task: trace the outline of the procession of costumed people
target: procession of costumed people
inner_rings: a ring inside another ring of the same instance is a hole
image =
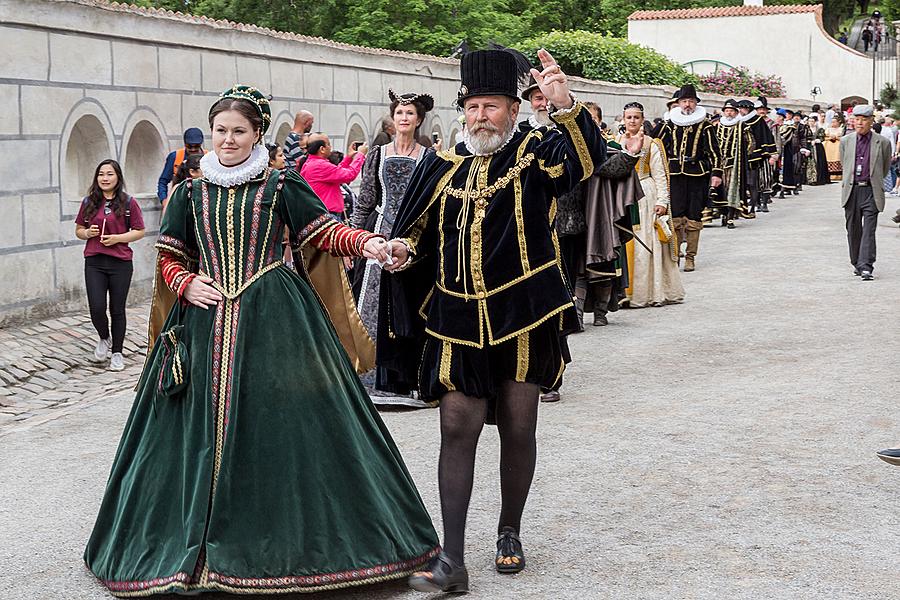
[[[571,335],[585,331],[585,314],[601,328],[619,308],[663,307],[685,301],[683,277],[699,268],[701,231],[719,223],[730,231],[790,195],[841,177],[843,123],[785,106],[772,120],[767,98],[726,100],[719,113],[703,106],[693,85],[675,90],[661,119],[649,119],[641,102],[625,102],[609,128],[598,105],[579,101],[552,55],[540,49],[536,68],[518,51],[495,46],[462,54],[456,103],[463,126],[461,140],[446,147],[419,134],[436,105],[432,95],[416,90],[387,91],[388,109],[377,146],[332,157],[328,136],[311,133],[313,114],[298,112],[288,151],[261,143],[271,123],[270,97],[256,88],[238,84],[222,92],[207,112],[212,151],[185,156],[160,224],[148,354],[84,558],[89,570],[117,597],[216,592],[272,594],[328,590],[408,577],[411,587],[424,592],[465,592],[469,587],[464,541],[478,442],[485,424],[496,426],[501,443],[494,569],[515,574],[526,567],[523,520],[536,464],[537,407],[560,400]],[[377,407],[432,408],[440,424],[438,477],[443,534],[442,541]],[[102,163],[96,176],[99,193],[114,194],[115,165]],[[96,352],[120,349],[121,326],[114,322],[113,339]],[[83,215],[79,238],[91,238],[93,216]],[[324,172],[341,174],[342,180],[312,180]],[[362,168],[358,191],[347,186]]]

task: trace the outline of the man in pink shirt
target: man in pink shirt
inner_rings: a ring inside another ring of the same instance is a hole
[[[323,202],[328,210],[339,219],[343,219],[344,205],[344,199],[340,186],[353,181],[359,174],[363,165],[368,149],[368,145],[362,145],[357,148],[352,148],[339,165],[335,165],[327,159],[333,151],[328,135],[319,133],[311,136],[307,144],[308,156],[301,169],[300,173],[314,191]]]

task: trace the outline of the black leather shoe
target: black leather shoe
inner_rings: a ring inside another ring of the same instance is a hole
[[[596,326],[604,326],[608,325],[608,320],[606,316],[601,313],[597,312],[594,314],[593,325]]]
[[[727,229],[734,229],[737,227],[736,226],[733,220],[728,220],[726,225],[727,227]]]
[[[520,539],[513,528],[508,526],[502,528],[500,535],[497,542],[497,551],[495,563],[497,571],[500,573],[512,574],[517,573],[523,570],[525,566],[525,559]]]
[[[860,275],[862,280],[865,281],[870,281],[874,279],[873,274],[869,271],[861,271]]]
[[[881,459],[888,463],[896,466],[900,466],[900,448],[891,448],[883,450],[877,452],[876,456]]]
[[[559,402],[561,398],[560,392],[555,390],[540,394],[540,402]]]
[[[763,205],[759,210],[759,212],[769,213],[769,210],[767,205]]]
[[[468,593],[468,573],[465,565],[457,565],[442,551],[434,560],[428,570],[414,573],[408,580],[410,587],[418,591],[430,593],[440,592],[449,593]]]

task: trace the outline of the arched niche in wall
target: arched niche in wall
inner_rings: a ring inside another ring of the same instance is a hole
[[[358,113],[354,113],[348,118],[344,147],[341,151],[347,152],[353,142],[360,142],[368,144],[370,139],[366,132],[367,128],[366,123]]]
[[[439,116],[433,114],[431,121],[429,131],[423,132],[429,139],[433,141],[435,134],[443,143],[443,147],[446,148],[447,141],[444,135],[444,128],[441,120]]]
[[[59,171],[60,175],[60,192],[62,201],[61,214],[73,216],[77,213],[79,204],[90,186],[94,171],[99,163],[103,160],[117,157],[113,128],[106,113],[100,104],[91,99],[84,99],[73,107],[66,120],[60,141]]]
[[[158,178],[163,168],[168,151],[166,142],[167,136],[161,121],[153,111],[145,107],[138,107],[128,119],[123,136],[121,158],[123,172],[129,193],[137,197],[156,197]]]
[[[444,149],[448,149],[452,147],[456,144],[461,141],[461,136],[460,138],[461,131],[458,127],[454,125],[451,130],[449,134],[448,139],[444,144]]]
[[[289,111],[283,110],[273,120],[269,130],[270,138],[268,142],[276,145],[283,146],[285,139],[290,132],[293,126],[294,117]]]

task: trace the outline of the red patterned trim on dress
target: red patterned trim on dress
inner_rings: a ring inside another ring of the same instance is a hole
[[[307,242],[309,237],[313,236],[325,227],[331,227],[338,223],[331,215],[326,213],[318,216],[300,230],[296,237],[296,245],[297,247],[301,246]]]
[[[160,267],[161,275],[167,286],[180,298],[182,298],[184,291],[189,283],[196,277],[196,274],[190,272],[184,264],[179,260],[179,256],[172,254],[167,250],[161,250],[159,254]]]
[[[161,593],[165,586],[176,586],[198,591],[241,591],[264,590],[273,592],[290,593],[296,591],[309,591],[334,589],[371,582],[383,581],[404,576],[439,554],[441,547],[436,547],[419,556],[409,560],[340,572],[315,575],[262,578],[242,578],[214,572],[208,572],[208,585],[190,583],[191,578],[187,573],[179,572],[172,576],[144,581],[122,581],[100,580],[112,592],[120,592],[130,595],[147,595],[140,593],[149,590],[153,593]]]
[[[341,223],[336,222],[330,226],[321,230],[310,237],[307,242],[320,250],[325,251],[334,256],[362,256],[363,245],[371,239],[385,237],[380,234],[371,233],[365,230],[351,228]]]
[[[141,581],[128,581],[100,580],[103,585],[113,592],[138,591],[144,590],[150,588],[165,586],[175,582],[186,583],[190,581],[190,576],[188,573],[180,572],[168,577],[164,577]]]
[[[250,279],[254,272],[254,262],[259,235],[261,207],[263,195],[268,183],[267,178],[259,187],[255,195],[252,212],[250,233],[246,260],[245,281]]]
[[[213,273],[212,274],[215,280],[221,282],[219,267],[215,249],[215,245],[211,229],[210,218],[209,193],[207,182],[201,183],[202,199],[202,216],[206,241],[211,265]]]

